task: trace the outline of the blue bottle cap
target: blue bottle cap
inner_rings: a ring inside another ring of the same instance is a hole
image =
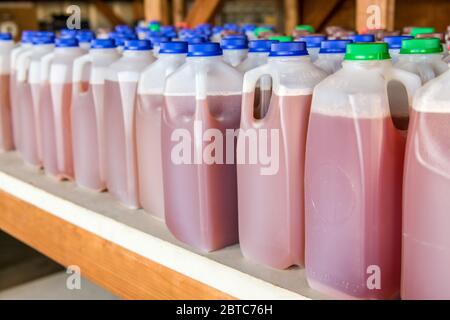
[[[45,35],[41,36],[35,35],[32,39],[32,44],[35,45],[53,44],[55,43],[55,37],[52,35]]]
[[[375,35],[371,34],[357,34],[355,35],[350,35],[348,38],[354,42],[375,42]]]
[[[202,36],[191,36],[187,37],[182,37],[182,39],[181,40],[189,43],[190,44],[196,44],[205,43],[208,41]]]
[[[12,40],[12,34],[8,32],[0,32],[0,41],[8,41]]]
[[[145,38],[148,40],[150,40],[153,46],[156,45],[158,46],[159,45],[163,42],[170,42],[171,40],[171,38],[164,36],[152,36]]]
[[[172,42],[162,42],[160,45],[160,49],[159,54],[186,54],[188,51],[188,43],[183,41],[174,41]]]
[[[212,31],[214,33],[212,34],[217,34],[222,32],[223,30],[224,32],[224,28],[221,26],[217,26],[215,27],[214,27]]]
[[[24,43],[32,43],[32,40],[35,35],[36,35],[36,31],[32,30],[24,30],[21,35],[21,42]]]
[[[244,36],[230,36],[222,40],[221,45],[222,49],[225,50],[239,50],[248,49],[248,41],[246,37]]]
[[[75,29],[61,29],[60,32],[61,37],[75,37],[77,33],[77,30]]]
[[[401,49],[403,40],[413,39],[413,37],[411,36],[386,36],[385,38],[384,36],[383,42],[387,43],[389,47],[389,49]]]
[[[217,56],[221,56],[222,54],[222,50],[219,43],[209,42],[208,43],[190,44],[189,43],[188,50],[188,57],[204,57]]]
[[[107,49],[116,48],[116,44],[114,40],[114,39],[109,38],[107,39],[95,39],[91,41],[91,49]]]
[[[326,36],[320,35],[307,35],[299,38],[300,41],[302,41],[306,42],[307,48],[320,48],[321,46],[321,42],[326,40],[327,39]]]
[[[93,31],[89,30],[81,30],[77,33],[76,37],[80,43],[92,42],[91,41],[95,38],[95,35]]]
[[[269,53],[271,50],[271,44],[279,42],[276,40],[253,40],[249,42],[249,51],[250,53],[259,52],[265,52]]]
[[[321,42],[321,47],[319,53],[322,54],[338,54],[345,53],[347,44],[352,43],[352,41],[350,40],[326,40]]]
[[[306,42],[298,41],[294,42],[281,42],[273,43],[271,46],[270,57],[279,57],[300,56],[304,56],[308,55],[307,47]]]
[[[170,25],[165,25],[167,26],[161,26],[160,31],[164,33],[171,32],[176,32],[176,28],[174,26]]]
[[[125,43],[124,50],[127,51],[145,51],[152,50],[152,45],[150,41],[148,40],[139,40],[133,39],[135,40],[126,40]]]
[[[126,25],[119,25],[115,26],[114,30],[119,33],[133,33],[133,31],[130,26]]]
[[[245,24],[242,29],[246,32],[250,32],[255,30],[256,29],[256,25],[252,24]]]
[[[65,48],[78,47],[79,43],[77,39],[73,37],[60,37],[55,40],[55,46],[58,48]]]

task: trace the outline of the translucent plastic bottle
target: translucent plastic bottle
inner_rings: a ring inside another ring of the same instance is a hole
[[[403,165],[406,137],[395,126],[390,112],[391,104],[404,99],[406,103],[411,103],[413,94],[421,86],[419,76],[393,67],[386,43],[358,43],[347,45],[347,52],[342,69],[324,80],[314,89],[306,150],[305,182],[306,266],[307,281],[312,288],[337,298],[381,299],[393,298],[398,295],[400,286],[401,227]],[[401,90],[389,92],[389,84],[392,80],[403,84],[403,96],[392,97],[401,94]]]
[[[402,41],[404,40],[411,39],[414,37],[410,36],[388,36],[384,37],[383,42],[387,43],[389,47],[389,53],[394,64],[398,61],[398,58],[400,54],[400,50],[402,46]]]
[[[237,158],[239,218],[239,236],[241,249],[245,257],[271,267],[283,269],[293,265],[304,266],[304,222],[303,179],[306,136],[310,109],[312,90],[317,83],[325,78],[326,74],[311,62],[304,42],[286,42],[273,44],[268,63],[246,73],[244,77],[244,93],[240,130],[238,141]],[[255,119],[253,110],[257,81],[264,75],[271,75],[273,86],[271,101],[267,113],[261,119]],[[265,153],[272,158],[268,161],[261,155]],[[256,156],[256,161],[249,160]],[[252,136],[258,138],[252,140]]]
[[[6,151],[14,149],[14,145],[12,127],[12,123],[10,99],[10,72],[11,68],[10,57],[15,44],[10,33],[0,33],[0,151]]]
[[[448,275],[450,268],[450,217],[449,213],[450,203],[450,132],[449,128],[450,120],[450,70],[430,81],[419,90],[414,100],[405,159],[405,167],[403,197],[403,239],[402,262],[402,284],[401,295],[402,299],[422,299],[426,300],[443,299],[450,300],[450,279]]]
[[[163,108],[162,139],[165,219],[169,230],[180,240],[202,251],[213,251],[238,242],[236,167],[233,160],[234,150],[226,149],[225,144],[226,129],[238,129],[240,120],[242,91],[242,74],[235,69],[223,62],[222,51],[218,43],[190,44],[187,62],[167,79],[165,91],[166,104]],[[212,151],[211,134],[224,142]],[[231,142],[235,141],[233,136],[228,138]]]
[[[236,68],[240,63],[246,59],[248,51],[248,42],[245,36],[240,37],[236,36],[230,36],[222,40],[221,45],[223,52],[223,58],[226,63]]]
[[[39,108],[41,92],[41,64],[43,56],[53,51],[54,47],[54,36],[37,36],[33,38],[33,48],[24,52],[18,56],[17,61],[18,68],[17,71],[17,87],[16,96],[18,100],[19,112],[20,143],[19,148],[20,153],[25,163],[34,166],[41,167],[43,154],[42,145],[40,114]]]
[[[300,37],[299,40],[302,41],[306,42],[308,50],[309,55],[312,62],[314,62],[317,60],[318,56],[321,46],[321,42],[327,40],[326,36],[322,35],[306,35]]]
[[[158,60],[146,68],[143,72],[139,81],[138,92],[139,97],[136,118],[136,130],[139,182],[140,205],[148,212],[160,218],[164,218],[164,198],[162,164],[161,128],[162,116],[162,111],[164,103],[164,89],[166,78],[186,62],[187,46],[187,42],[163,42],[161,45],[160,54]]]
[[[172,41],[171,40],[169,37],[165,36],[153,36],[151,35],[146,38],[151,41],[153,48],[153,54],[156,58],[159,56],[160,46],[162,44],[160,43]]]
[[[121,203],[130,208],[139,208],[138,181],[136,143],[136,125],[137,91],[138,82],[142,71],[154,61],[151,44],[148,40],[127,40],[125,44],[123,56],[108,67],[108,71],[105,80],[104,122],[105,136],[105,147],[106,181],[109,192]]]
[[[435,38],[422,38],[420,39],[415,39],[403,40],[398,61],[395,65],[398,68],[417,74],[421,79],[423,84],[447,71],[449,68],[447,64],[442,60],[443,56],[443,50],[439,39]]]
[[[57,38],[55,44],[55,50],[51,53],[42,58],[42,63],[41,76],[42,90],[40,103],[41,121],[41,132],[43,152],[44,171],[48,174],[54,176],[58,179],[74,179],[71,118],[73,63],[75,59],[81,56],[84,52],[79,46],[77,38]]]
[[[105,78],[109,65],[120,58],[114,40],[110,39],[95,39],[92,43],[89,53],[74,60],[72,99],[71,117],[72,139],[75,181],[81,187],[96,191],[101,191],[106,188],[105,165],[104,116],[104,96]]]
[[[11,109],[13,140],[15,148],[19,149],[20,122],[19,109],[19,99],[16,94],[17,90],[17,70],[18,68],[17,59],[20,54],[32,49],[33,45],[32,42],[32,38],[35,33],[35,31],[26,30],[22,32],[21,41],[19,45],[12,49],[10,57],[10,103]]]
[[[353,41],[349,40],[326,40],[321,42],[321,47],[319,53],[318,58],[315,62],[315,65],[324,71],[328,74],[332,74],[342,68],[342,64],[346,50],[347,45]]]

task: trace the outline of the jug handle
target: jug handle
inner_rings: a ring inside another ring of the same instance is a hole
[[[74,60],[73,69],[73,87],[74,93],[84,92],[83,91],[81,85],[83,70],[86,66],[88,63],[92,63],[92,55],[88,53]]]
[[[29,50],[18,57],[17,62],[18,66],[19,66],[17,70],[17,81],[20,82],[25,82],[27,79],[27,74],[30,66],[31,60],[31,50]]]
[[[247,124],[254,120],[253,112],[255,96],[255,91],[257,83],[260,78],[265,75],[270,75],[272,79],[274,87],[276,87],[278,83],[277,77],[268,64],[264,65],[249,71],[244,74],[243,85],[243,95],[241,117],[241,122]],[[246,96],[251,93],[250,99],[246,100]]]
[[[50,53],[46,55],[41,59],[40,75],[41,83],[46,82],[49,80],[50,76],[50,66],[54,58],[54,53]]]
[[[434,72],[433,68],[430,67],[422,63],[420,63],[417,65],[417,69],[419,73],[421,80],[423,80],[423,84],[424,83],[435,78],[436,76],[435,72]]]
[[[407,92],[408,98],[409,107],[411,107],[414,96],[416,92],[422,85],[420,77],[410,72],[397,68],[393,67],[385,76],[387,81],[395,80],[401,82],[405,87]]]

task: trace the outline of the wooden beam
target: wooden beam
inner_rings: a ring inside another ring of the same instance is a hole
[[[330,10],[324,17],[317,27],[318,32],[322,31],[327,26],[328,22],[332,19],[341,8],[345,2],[347,0],[339,0],[334,2],[334,6],[330,8]]]
[[[296,25],[298,25],[300,20],[299,17],[299,0],[284,0],[285,23],[284,25],[285,33],[287,34],[291,34],[294,29]]]
[[[209,22],[212,18],[219,7],[222,1],[220,0],[195,0],[195,1],[187,16],[186,21],[188,25],[192,27],[197,25],[201,23]]]
[[[358,32],[364,32],[371,29],[381,29],[394,30],[395,4],[395,0],[356,0],[356,27]]]
[[[146,21],[155,20],[161,21],[163,24],[167,24],[170,22],[169,19],[169,5],[168,0],[144,0],[144,13],[145,19]]]
[[[115,13],[110,6],[103,1],[101,0],[94,0],[93,3],[95,7],[105,18],[109,20],[112,25],[117,25],[126,24],[126,22],[121,18],[117,15]]]
[[[177,24],[184,21],[185,19],[185,1],[183,0],[173,0],[172,4],[173,18],[173,23],[176,24]]]
[[[335,9],[339,4],[341,0],[317,0],[313,2],[309,2],[305,3],[305,12],[304,19],[303,23],[313,26],[316,30],[320,30],[323,25],[325,20],[329,19],[329,16],[333,14]]]
[[[81,228],[13,196],[0,190],[0,229],[64,266],[75,265],[79,267],[83,276],[108,290],[119,297],[127,299],[231,299],[232,297],[224,293],[137,254]]]
[[[133,17],[136,22],[145,18],[144,16],[143,1],[141,0],[133,0]]]

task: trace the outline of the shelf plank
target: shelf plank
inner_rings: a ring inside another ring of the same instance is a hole
[[[162,221],[143,210],[130,210],[118,204],[109,193],[96,193],[81,189],[72,182],[59,182],[37,170],[24,165],[16,153],[0,154],[0,228],[65,266],[78,265],[87,278],[123,298],[196,299],[329,299],[307,286],[304,269],[294,267],[287,270],[276,270],[262,266],[243,257],[238,244],[210,253],[197,251],[174,238]]]

